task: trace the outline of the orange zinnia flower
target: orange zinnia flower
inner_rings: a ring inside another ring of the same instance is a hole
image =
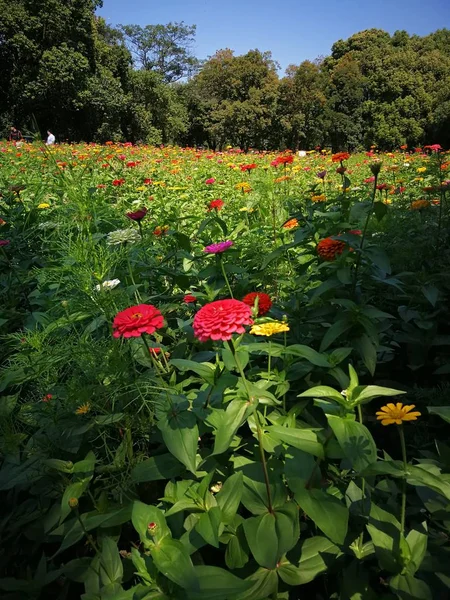
[[[330,237],[320,240],[317,246],[317,252],[322,259],[326,261],[334,261],[336,257],[342,253],[345,247],[345,243],[339,240],[335,240]]]

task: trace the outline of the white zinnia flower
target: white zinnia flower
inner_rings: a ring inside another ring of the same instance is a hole
[[[128,243],[135,243],[141,240],[140,235],[137,230],[129,228],[114,231],[109,233],[107,237],[107,245],[118,245]]]

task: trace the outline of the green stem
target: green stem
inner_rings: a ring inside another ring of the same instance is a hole
[[[127,263],[130,276],[133,285],[135,289],[135,295],[136,301],[137,303],[141,303],[142,301],[141,297],[137,288],[134,278],[130,260],[128,251],[127,253]]]
[[[234,298],[231,288],[226,272],[225,267],[222,256],[220,254],[219,256],[219,260],[223,276],[231,298]]]
[[[271,341],[269,340],[268,342],[269,346],[268,363],[268,379],[270,382],[271,368]]]
[[[374,177],[372,197],[370,209],[368,212],[361,237],[361,241],[357,258],[354,274],[352,288],[352,295],[355,293],[357,282],[358,271],[360,266],[363,247],[369,222],[372,214],[375,201],[376,193],[377,190],[378,172]]]
[[[362,502],[362,507],[364,511],[364,503],[366,487],[366,481],[364,477],[362,477],[361,480]],[[361,406],[359,403],[357,407],[358,415],[358,419],[360,424],[362,425],[363,423],[363,418]],[[359,550],[362,550],[364,533],[364,529],[360,534],[358,544]]]
[[[272,503],[267,463],[263,446],[262,429],[260,422],[259,413],[256,406],[255,413],[255,425],[256,423],[258,441],[263,472],[268,502],[268,511],[272,514],[274,513]],[[234,357],[236,365],[241,376],[250,402],[252,398],[247,380],[232,340],[229,341],[228,346]]]
[[[406,506],[406,482],[407,460],[406,447],[404,435],[403,424],[398,427],[400,437],[402,456],[404,472],[404,475],[402,483],[402,491],[401,514],[401,535],[404,535],[405,524]]]

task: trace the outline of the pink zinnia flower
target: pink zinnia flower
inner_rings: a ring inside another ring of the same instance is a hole
[[[205,184],[210,185],[214,184],[216,180],[214,179],[216,178],[210,178],[205,181]]]
[[[215,254],[224,252],[232,246],[233,246],[234,242],[230,240],[227,240],[227,241],[215,243],[210,245],[206,246],[203,251],[207,253]]]
[[[232,338],[233,333],[245,333],[245,329],[244,325],[252,325],[253,321],[251,317],[251,308],[243,302],[233,299],[226,299],[213,302],[202,307],[195,316],[193,322],[194,335],[202,342],[210,340],[216,341],[219,340],[226,341]]]

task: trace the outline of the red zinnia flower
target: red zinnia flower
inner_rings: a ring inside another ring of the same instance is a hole
[[[346,152],[341,152],[334,154],[332,157],[332,162],[341,162],[350,158],[350,154]]]
[[[125,338],[136,337],[140,337],[143,333],[152,334],[164,325],[164,318],[158,309],[154,305],[141,304],[136,306],[131,307],[120,312],[115,317],[113,323],[113,337],[117,338],[122,336]]]
[[[272,166],[277,167],[278,165],[285,164],[292,164],[294,159],[292,155],[287,155],[289,156],[280,156],[278,157],[270,163],[271,165]]]
[[[251,307],[253,307],[255,303],[256,298],[258,298],[258,316],[261,316],[267,313],[270,309],[272,305],[272,302],[270,298],[266,293],[262,292],[253,292],[246,295],[241,301]]]
[[[208,212],[209,212],[215,209],[218,211],[222,209],[224,205],[224,201],[220,199],[216,199],[211,201],[208,206]]]
[[[242,172],[249,171],[253,169],[257,168],[257,164],[253,163],[249,164],[240,165],[240,169]]]
[[[339,166],[341,167],[336,168],[336,173],[340,174],[344,174],[347,170],[347,168],[343,166]]]
[[[351,230],[347,232],[354,235],[362,235],[362,231],[360,230]]]
[[[342,254],[345,247],[345,243],[339,240],[335,240],[329,237],[320,241],[317,246],[317,252],[322,259],[327,261],[331,261],[335,260],[336,256]]]
[[[149,350],[151,354],[156,356],[157,355],[161,353],[161,348],[157,347],[153,348],[150,348]]]
[[[195,296],[188,294],[186,296],[185,294],[183,301],[186,303],[192,303],[197,301],[195,300],[197,300]]]
[[[143,183],[145,184],[143,185],[151,185],[152,183],[152,179],[148,178],[145,178]]]
[[[112,185],[115,186],[120,186],[124,184],[125,183],[125,179],[121,178],[119,179],[117,179],[113,180]]]
[[[384,190],[388,188],[388,185],[385,183],[381,184],[378,184],[376,187],[377,190]]]
[[[216,178],[210,178],[206,180],[205,179],[205,184],[210,185],[214,184],[216,180],[214,179]]]
[[[148,211],[149,210],[145,207],[144,207],[136,211],[126,213],[126,216],[132,220],[140,222],[146,215]]]
[[[193,322],[194,335],[202,342],[210,340],[220,340],[224,341],[232,338],[233,333],[245,333],[244,325],[252,325],[253,321],[251,317],[251,308],[243,302],[233,299],[226,299],[213,302],[202,307],[195,316]]]

